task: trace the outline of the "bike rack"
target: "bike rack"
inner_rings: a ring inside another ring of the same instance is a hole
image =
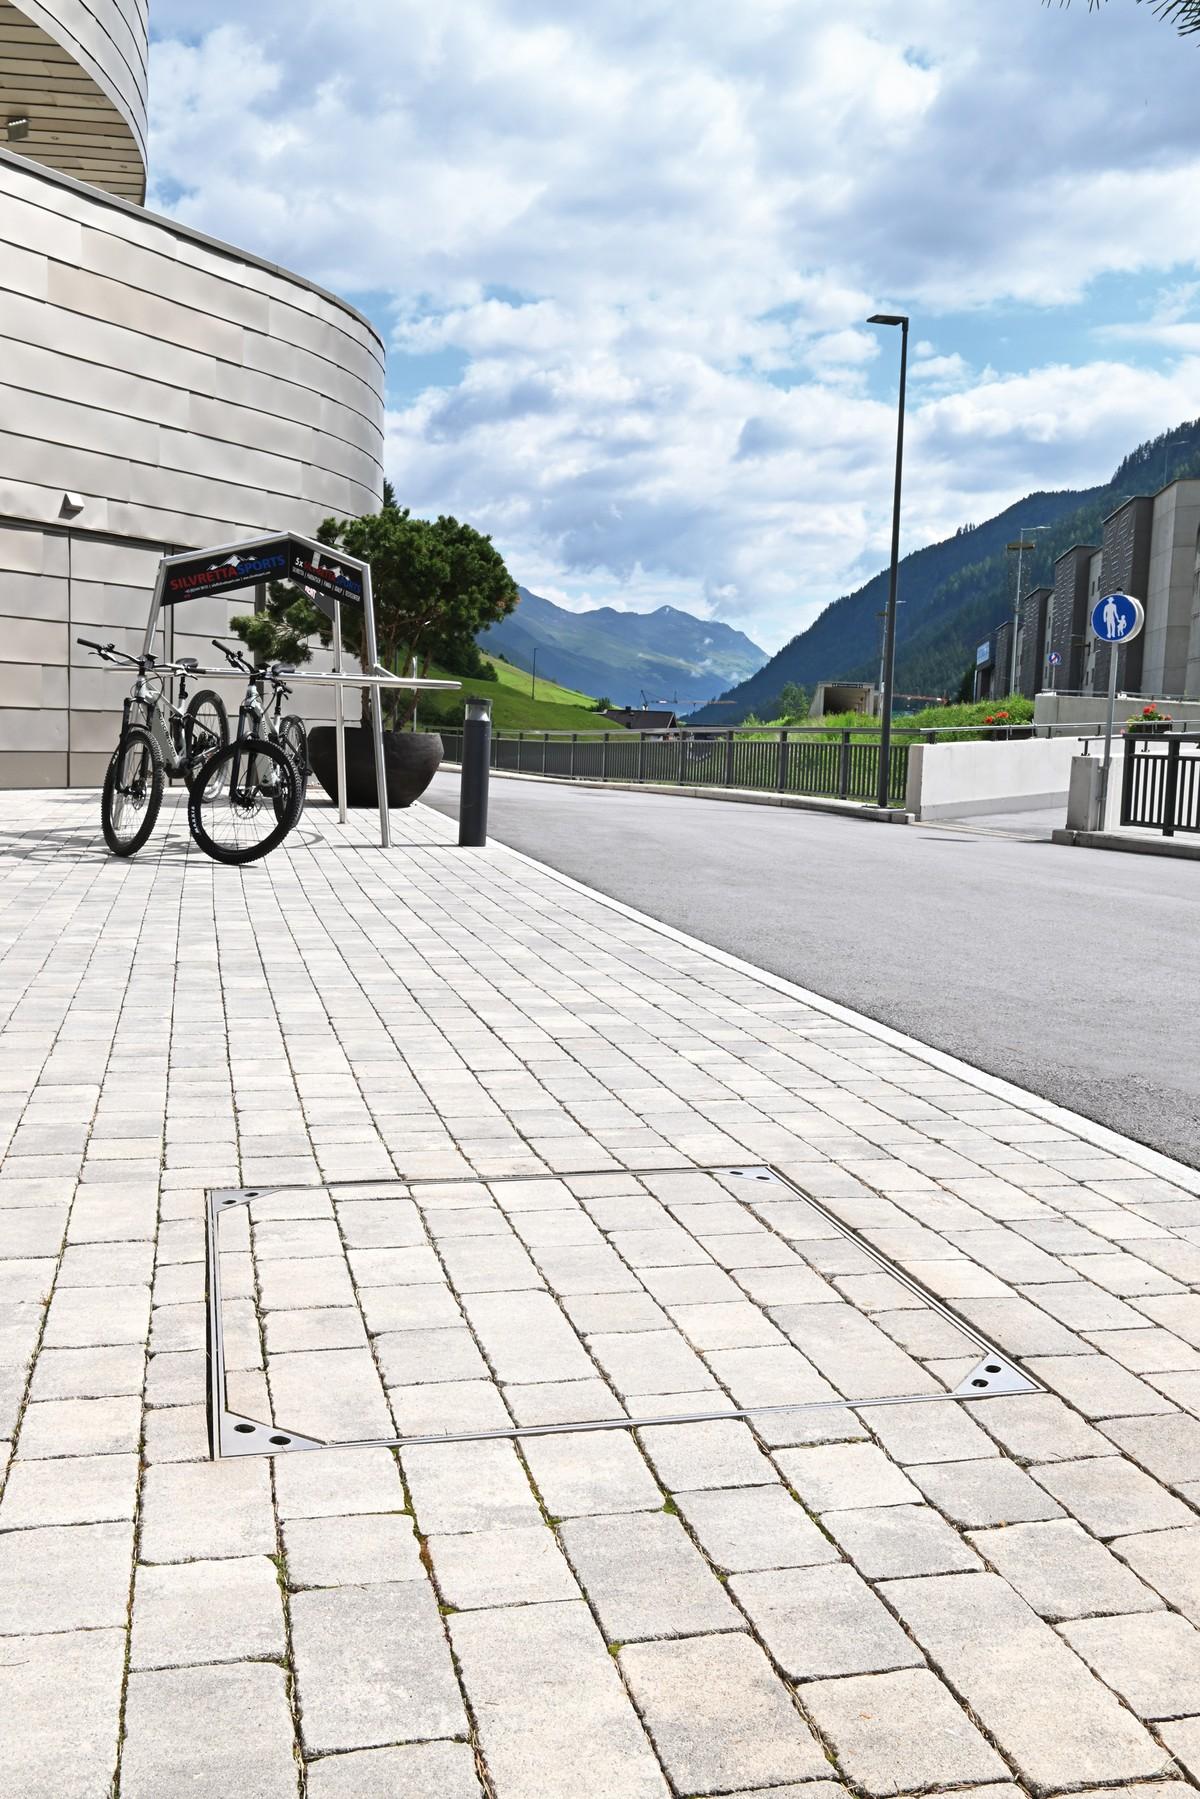
[[[302,588],[333,623],[334,670],[331,674],[299,673],[287,678],[334,686],[339,822],[347,821],[343,686],[369,688],[382,848],[391,846],[384,753],[381,688],[386,685],[410,689],[460,689],[460,682],[399,677],[379,666],[370,567],[367,562],[291,532],[163,557],[159,564],[142,651],[150,656],[162,607],[178,605],[192,598],[227,595],[251,587],[261,594],[270,579],[286,580]],[[341,606],[346,602],[362,608],[368,672],[347,673],[344,667]],[[207,677],[227,675],[225,670],[196,670]]]

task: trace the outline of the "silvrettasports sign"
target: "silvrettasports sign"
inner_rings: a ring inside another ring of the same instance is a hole
[[[288,537],[247,544],[244,550],[226,550],[217,555],[210,552],[169,564],[161,603],[173,605],[201,595],[220,595],[271,580],[290,580],[319,596],[361,604],[363,599],[362,571],[343,562],[334,551],[322,549],[317,553],[307,544]]]

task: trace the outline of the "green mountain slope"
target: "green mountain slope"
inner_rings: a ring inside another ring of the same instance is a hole
[[[718,621],[709,621],[667,606],[642,614],[603,607],[580,613],[571,612],[521,586],[519,604],[512,614],[480,636],[480,648],[487,654],[499,654],[522,669],[531,669],[536,649],[537,672],[566,686],[606,697],[619,705],[641,705],[643,692],[651,704],[665,700],[683,712],[714,697],[724,687],[753,673],[764,662],[766,653],[741,632]]]
[[[1155,491],[1168,479],[1200,473],[1200,419],[1140,446],[1123,460],[1108,483],[1093,489],[1031,494],[981,525],[961,528],[953,537],[909,554],[899,564],[896,679],[898,693],[953,696],[979,642],[1012,612],[1013,574],[1005,546],[1022,529],[1048,525],[1033,540],[1038,547],[1024,558],[1025,587],[1052,581],[1054,559],[1077,542],[1099,542],[1103,518],[1129,495]],[[810,688],[820,680],[870,680],[879,678],[880,614],[887,601],[888,575],[885,569],[855,592],[832,603],[810,627],[786,645],[748,680],[730,688],[723,697],[735,704],[705,707],[692,715],[696,722],[732,724],[750,714],[773,717],[785,682]]]
[[[530,675],[495,656],[488,657],[498,677],[493,681],[449,675],[461,683],[459,693],[434,693],[421,698],[418,711],[421,727],[432,730],[457,727],[462,721],[464,700],[468,697],[483,697],[492,700],[492,722],[497,729],[576,732],[620,729],[600,717],[590,696],[543,679],[540,663],[534,695]],[[432,666],[428,673],[435,678],[447,678],[446,671]]]

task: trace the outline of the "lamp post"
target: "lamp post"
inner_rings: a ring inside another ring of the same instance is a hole
[[[1187,435],[1186,430],[1166,437],[1164,441],[1163,471],[1160,486],[1164,488],[1167,484],[1169,453],[1170,447],[1186,441]]]
[[[531,699],[536,699],[536,680],[537,648],[535,647],[532,654],[532,666],[531,677],[532,681],[531,690]]]
[[[877,798],[879,807],[886,810],[890,800],[890,766],[896,623],[906,375],[909,318],[904,315],[874,314],[867,323],[901,327],[901,352],[899,382],[897,436],[889,588],[885,629],[882,683],[883,687]]]
[[[1051,526],[1045,525],[1020,532],[1019,539],[1005,545],[1008,552],[1016,551],[1018,555],[1017,578],[1013,609],[1009,694],[1014,695],[1017,690],[1018,658],[1018,641],[1023,580],[1023,556],[1025,551],[1033,551],[1038,546],[1029,539],[1033,533],[1048,530]]]

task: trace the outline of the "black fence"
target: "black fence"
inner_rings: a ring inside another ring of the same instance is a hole
[[[1200,733],[1157,735],[1127,733],[1125,743],[1121,808],[1121,825],[1156,831],[1171,837],[1177,832],[1200,833]]]
[[[497,769],[556,778],[766,791],[876,803],[880,748],[878,733],[844,730],[834,733],[790,728],[765,731],[753,728],[746,730],[590,733],[492,732],[492,766]],[[903,741],[892,744],[889,774],[889,804],[902,807],[905,799],[909,744]],[[457,762],[461,758],[462,730],[440,729],[447,761]]]

